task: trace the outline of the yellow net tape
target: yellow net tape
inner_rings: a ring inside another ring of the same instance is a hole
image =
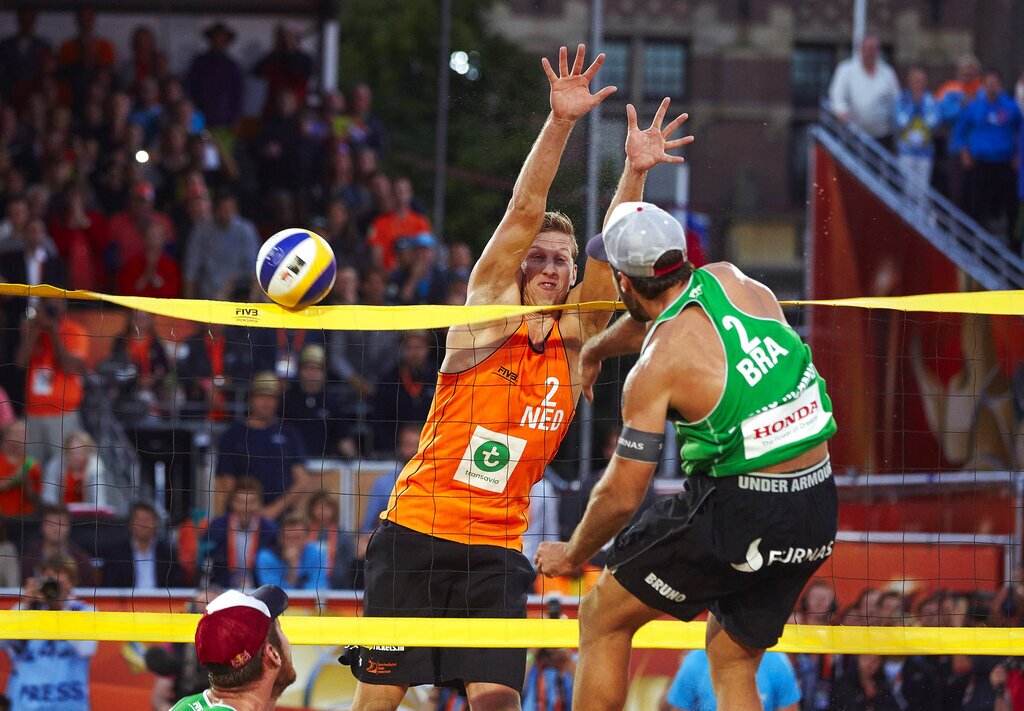
[[[586,311],[608,311],[618,308],[616,302],[592,302],[551,307],[538,306],[486,305],[464,306],[440,305],[392,306],[314,306],[299,310],[290,310],[273,303],[249,303],[119,296],[81,290],[69,291],[46,285],[32,286],[17,284],[0,284],[0,295],[74,299],[106,302],[159,315],[204,323],[257,327],[325,330],[411,330],[440,328],[481,323],[507,318],[518,318],[525,314],[568,308]]]
[[[357,644],[432,647],[575,647],[579,641],[577,620],[519,619],[450,619],[339,617],[284,615],[281,623],[291,643],[301,645]],[[789,625],[775,650],[795,653],[876,654],[967,654],[1014,655],[1024,648],[1024,628],[944,628],[829,626]],[[0,638],[159,642],[192,642],[199,615],[157,613],[11,611],[0,611]],[[704,622],[652,621],[636,634],[634,647],[656,649],[695,649],[704,647],[705,629]]]
[[[862,297],[834,300],[819,300],[785,301],[782,305],[813,305],[836,306],[921,312],[985,314],[994,315],[1024,315],[1024,290],[1007,291],[967,292],[944,293],[889,297]]]
[[[613,302],[595,302],[557,307],[532,307],[501,305],[465,306],[314,306],[295,312],[267,302],[257,304],[118,296],[86,291],[68,291],[45,285],[0,284],[0,295],[101,301],[165,316],[206,323],[279,328],[303,328],[337,330],[409,330],[464,325],[516,317],[553,308],[577,308],[587,311],[605,311],[622,306]],[[281,621],[291,642],[304,645],[343,644],[472,647],[574,647],[579,640],[576,620],[441,619],[324,617],[287,616]],[[1024,647],[1024,629],[789,626],[776,649],[788,652],[851,654],[975,654],[1012,655]],[[16,611],[0,611],[0,639],[45,639],[158,642],[192,641],[198,615],[145,613]],[[993,291],[905,296],[781,302],[787,306],[821,305],[908,311],[1008,315],[1024,315],[1024,291]],[[691,649],[704,647],[704,623],[656,620],[639,631],[634,642],[637,648]]]
[[[320,330],[406,330],[439,328],[480,323],[506,318],[517,318],[529,313],[559,309],[579,309],[585,311],[607,311],[623,307],[620,303],[603,301],[555,306],[485,305],[463,306],[440,305],[392,306],[314,306],[299,310],[290,310],[272,303],[250,303],[120,296],[82,290],[69,291],[46,285],[0,284],[0,295],[101,301],[160,315],[205,323],[276,328],[300,328]],[[833,300],[801,300],[780,302],[785,306],[823,305],[908,311],[1013,315],[1024,315],[1024,291],[994,291],[948,293],[890,297],[870,297]]]

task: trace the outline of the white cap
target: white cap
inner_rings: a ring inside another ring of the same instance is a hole
[[[625,202],[616,207],[604,232],[591,239],[587,244],[586,251],[589,256],[609,263],[617,270],[632,277],[656,277],[673,271],[685,263],[687,255],[685,232],[679,222],[667,212],[648,202]],[[682,252],[680,261],[656,272],[654,265],[669,251],[678,251]]]

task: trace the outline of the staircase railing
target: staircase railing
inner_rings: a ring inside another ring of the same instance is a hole
[[[908,179],[900,169],[895,157],[879,143],[854,125],[842,123],[823,102],[818,124],[811,128],[812,139],[820,143],[860,182],[877,196],[895,213],[936,247],[948,255],[964,271],[989,290],[1024,289],[1024,259],[1009,249],[1003,241],[983,228],[946,198],[931,187],[915,186],[908,188]]]

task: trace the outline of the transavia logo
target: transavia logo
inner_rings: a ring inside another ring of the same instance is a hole
[[[757,572],[762,568],[764,561],[763,557],[758,549],[758,547],[763,538],[757,538],[751,542],[746,553],[746,561],[740,564],[732,563],[731,566],[736,570],[741,572],[750,573]]]
[[[481,470],[488,473],[497,471],[505,467],[509,463],[510,457],[510,453],[508,447],[501,442],[493,441],[487,441],[480,445],[474,452],[474,464]]]

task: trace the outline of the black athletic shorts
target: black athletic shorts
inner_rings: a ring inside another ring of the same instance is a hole
[[[821,464],[795,473],[777,474],[752,473],[717,479],[699,473],[688,478],[685,491],[655,504],[638,522],[619,533],[606,563],[609,570],[620,584],[645,604],[687,622],[709,608],[732,637],[753,648],[768,648],[776,644],[806,582],[831,554],[837,529],[838,498],[828,459]]]
[[[521,552],[496,546],[462,544],[423,534],[385,520],[376,530],[368,544],[365,569],[364,611],[367,617],[526,618],[527,599],[536,575],[534,568]],[[526,668],[526,650],[499,648],[413,648],[382,646],[359,649],[358,661],[354,660],[353,672],[360,681],[372,684],[405,685],[434,684],[464,690],[466,682],[487,682],[501,684],[522,692]]]

